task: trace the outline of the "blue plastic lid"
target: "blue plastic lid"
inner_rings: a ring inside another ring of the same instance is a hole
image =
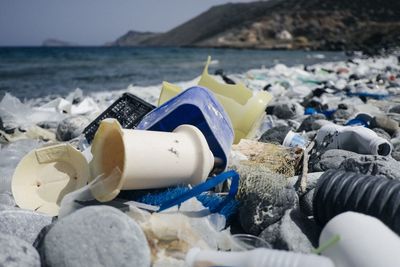
[[[215,157],[222,160],[221,166],[221,171],[225,170],[227,165],[227,161],[234,138],[234,132],[229,118],[222,106],[217,100],[211,91],[203,87],[196,86],[188,89],[163,104],[146,115],[137,127],[137,129],[170,132],[180,125],[187,124],[195,126],[204,134],[210,149]]]

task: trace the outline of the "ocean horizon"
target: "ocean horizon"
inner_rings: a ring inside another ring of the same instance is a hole
[[[122,90],[131,85],[142,87],[161,84],[162,81],[179,82],[191,80],[200,75],[208,55],[212,56],[213,61],[210,67],[210,73],[214,73],[217,69],[222,69],[227,75],[245,72],[250,69],[268,68],[280,63],[288,66],[301,65],[309,65],[329,61],[341,61],[347,58],[344,52],[308,51],[262,50],[210,48],[184,48],[164,47],[160,48],[148,47],[0,47],[0,98],[7,92],[22,100],[35,98],[64,96],[79,87],[85,94],[98,92]]]

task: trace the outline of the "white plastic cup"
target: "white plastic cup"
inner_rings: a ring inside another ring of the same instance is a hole
[[[319,240],[320,244],[324,244],[335,236],[339,235],[339,241],[326,249],[321,254],[328,257],[334,262],[336,267],[352,267],[356,266],[369,267],[395,267],[400,266],[400,238],[378,219],[360,213],[350,212],[345,212],[335,217],[329,221],[322,231]]]
[[[286,147],[295,147],[306,148],[307,144],[307,141],[299,134],[292,131],[289,131],[284,140],[282,145]]]
[[[260,248],[253,250],[241,252],[226,252],[207,250],[201,250],[198,248],[193,248],[188,253],[186,257],[186,264],[190,267],[204,267],[219,266],[242,267],[305,267],[303,266],[312,267],[335,267],[329,258],[312,254],[303,254],[285,251]]]
[[[192,125],[181,125],[172,132],[163,132],[122,129],[118,121],[114,119],[107,119],[102,121],[92,144],[93,159],[90,164],[91,168],[92,178],[104,175],[104,186],[96,186],[92,192],[98,201],[109,201],[116,197],[121,190],[161,188],[183,183],[195,185],[204,181],[208,176],[214,165],[214,157],[201,131]],[[109,175],[113,176],[110,182]]]

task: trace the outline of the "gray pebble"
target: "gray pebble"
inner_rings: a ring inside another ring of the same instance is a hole
[[[278,126],[270,129],[263,133],[264,134],[260,137],[259,142],[270,143],[272,143],[280,145],[282,144],[287,134],[291,129],[291,127],[287,126]]]
[[[331,169],[337,169],[364,174],[375,175],[381,175],[391,179],[400,179],[400,162],[399,162],[392,158],[387,156],[371,155],[363,155],[348,151],[335,149],[325,151],[321,156],[310,161],[311,171],[315,172],[324,171]]]
[[[400,105],[395,105],[397,106],[394,106],[391,108],[389,110],[390,113],[396,113],[400,114]]]
[[[20,209],[8,209],[0,212],[0,233],[8,234],[16,236],[22,239],[31,244],[33,244],[41,229],[47,225],[51,224],[52,217],[31,211],[24,210]]]
[[[287,210],[280,221],[266,228],[259,236],[260,237],[272,245],[274,249],[287,250],[303,253],[311,253],[311,252],[317,244],[319,230],[313,221],[301,215],[301,213],[296,209],[291,210]]]
[[[150,266],[150,250],[144,233],[135,221],[117,209],[106,206],[93,206],[78,210],[55,223],[44,238],[43,247],[44,258],[48,266],[83,266]]]
[[[280,119],[291,119],[297,116],[304,114],[304,108],[300,105],[296,103],[279,103],[275,105],[273,111],[273,115]]]
[[[0,233],[0,246],[1,250],[0,257],[0,266],[9,267],[40,267],[40,258],[38,253],[32,245],[23,240],[22,240],[15,236]]]
[[[11,193],[7,192],[3,192],[5,193],[0,193],[0,203],[1,205],[5,205],[15,207],[16,205],[15,201]]]
[[[300,126],[297,131],[300,132],[304,131],[308,132],[313,130],[312,127],[313,123],[317,120],[325,120],[326,118],[327,117],[323,114],[314,114],[309,116],[303,120]]]
[[[285,211],[293,207],[297,202],[297,196],[293,187],[288,184],[287,179],[282,175],[270,171],[269,169],[262,166],[241,165],[237,169],[241,177],[239,191],[237,196],[241,203],[239,210],[240,223],[242,227],[246,232],[254,235],[258,235],[263,230],[270,225],[278,221],[283,216]]]
[[[75,116],[73,117],[67,118],[61,121],[58,126],[57,129],[56,136],[57,140],[62,141],[68,141],[79,136],[90,122],[88,118],[80,116]]]

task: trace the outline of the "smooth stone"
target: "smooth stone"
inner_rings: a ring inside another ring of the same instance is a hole
[[[400,142],[396,142],[394,143],[393,144],[393,149],[391,155],[395,160],[400,161]]]
[[[91,206],[79,210],[61,219],[54,224],[48,232],[44,239],[41,251],[48,267],[57,266],[83,266],[113,266],[117,267],[122,266],[150,266],[151,262],[150,257],[150,250],[145,235],[137,223],[132,219],[117,209],[106,206]]]
[[[264,166],[251,166],[241,165],[236,168],[241,177],[240,182],[239,191],[237,197],[240,202],[239,215],[241,225],[245,232],[255,235],[257,235],[268,226],[280,220],[284,214],[285,211],[295,206],[297,202],[297,196],[293,187],[288,184],[287,178],[280,174],[274,173]]]
[[[263,133],[264,134],[260,137],[259,142],[270,143],[272,143],[280,145],[282,144],[287,134],[291,129],[291,127],[287,126],[278,126],[270,129]]]
[[[41,266],[39,254],[32,245],[25,241],[15,236],[6,234],[0,233],[0,246],[1,250],[0,257],[0,266],[9,267],[37,267]]]
[[[279,103],[275,105],[273,111],[273,115],[274,115],[280,119],[291,119],[297,116],[304,114],[304,109],[300,104],[296,103]]]
[[[314,115],[310,115],[303,120],[300,126],[297,130],[297,132],[301,132],[304,131],[308,132],[313,130],[312,127],[313,123],[317,120],[325,120],[326,118],[327,117],[323,114],[312,114]]]
[[[351,118],[353,116],[354,112],[353,110],[347,109],[339,109],[335,111],[332,117],[333,119],[338,120],[347,120]]]
[[[31,244],[33,244],[36,238],[40,232],[42,228],[52,223],[52,217],[42,214],[31,211],[24,210],[20,209],[8,209],[0,212],[0,233],[8,234],[13,235],[22,239]]]
[[[400,179],[400,162],[399,162],[392,158],[387,156],[371,155],[365,155],[343,150],[333,149],[325,152],[319,157],[313,159],[310,163],[310,171],[315,172],[325,171],[331,169],[339,169],[351,172],[378,176],[377,175],[385,176],[390,179]]]
[[[396,113],[400,114],[400,105],[396,105],[392,107],[389,109],[390,114],[391,113]]]
[[[386,116],[377,116],[375,117],[374,117],[372,122],[371,125],[375,128],[380,128],[384,130],[391,135],[399,131],[399,124],[397,121],[390,118]]]
[[[15,200],[14,199],[11,193],[7,192],[3,192],[5,193],[0,193],[0,204],[3,205],[14,207],[16,206]]]
[[[272,245],[274,249],[287,250],[302,253],[311,253],[315,246],[317,246],[318,240],[318,233],[319,231],[316,224],[311,220],[303,216],[298,209],[292,209],[286,211],[284,215],[280,221],[266,228],[259,236],[260,237]]]
[[[91,121],[87,118],[82,116],[75,116],[64,119],[58,125],[56,135],[57,140],[62,141],[68,141],[79,136],[90,122]]]

